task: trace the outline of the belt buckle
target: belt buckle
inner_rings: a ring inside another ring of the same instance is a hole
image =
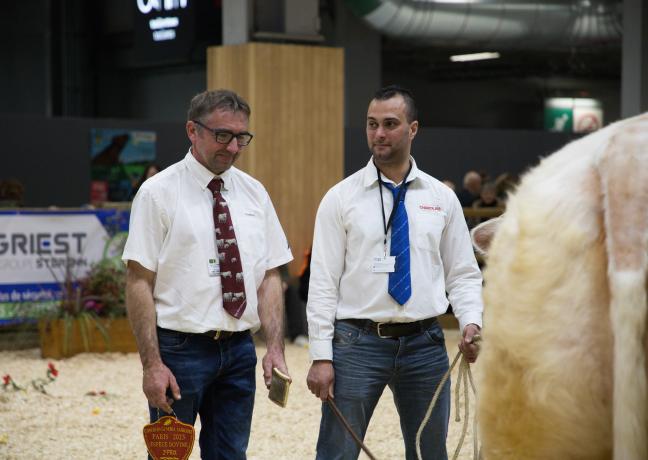
[[[221,336],[222,330],[217,330],[213,337],[213,340],[219,340],[220,336]]]
[[[377,335],[381,338],[392,338],[392,336],[388,335],[383,335],[381,331],[381,327],[386,324],[390,324],[388,323],[377,323]]]

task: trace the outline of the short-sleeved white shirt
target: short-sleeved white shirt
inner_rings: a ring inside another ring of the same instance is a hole
[[[218,260],[213,217],[213,195],[206,186],[216,176],[197,161],[189,151],[185,158],[152,177],[142,185],[132,204],[129,233],[122,258],[126,262],[131,260],[156,273],[154,297],[158,326],[178,331],[198,333],[210,330],[241,331],[260,327],[257,290],[264,278],[266,271],[291,261],[292,253],[267,191],[260,182],[233,166],[220,175],[224,183],[223,196],[228,203],[240,253],[244,278],[247,307],[240,319],[233,318],[223,309],[220,276],[208,270],[209,258]]]

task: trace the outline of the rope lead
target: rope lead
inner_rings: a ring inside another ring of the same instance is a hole
[[[417,459],[422,459],[420,443],[423,430],[427,424],[441,392],[450,376],[460,357],[462,358],[460,364],[455,392],[455,406],[456,414],[455,421],[459,422],[461,419],[459,412],[460,393],[461,383],[463,379],[465,404],[464,411],[464,421],[460,437],[459,442],[453,456],[453,460],[457,459],[466,436],[469,416],[469,398],[468,381],[475,397],[476,391],[469,363],[467,361],[460,350],[456,355],[450,367],[441,380],[434,394],[424,418],[417,432],[416,439],[416,449]],[[473,425],[473,456],[474,460],[482,459],[478,441],[477,420],[474,416]],[[481,336],[477,335],[473,337],[473,343],[478,344],[481,340]]]

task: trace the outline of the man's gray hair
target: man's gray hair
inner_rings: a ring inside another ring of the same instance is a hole
[[[229,111],[234,113],[238,112],[242,112],[249,118],[251,111],[247,102],[240,96],[231,90],[221,89],[205,91],[194,96],[190,103],[187,115],[188,120],[203,120],[216,110],[222,110]]]

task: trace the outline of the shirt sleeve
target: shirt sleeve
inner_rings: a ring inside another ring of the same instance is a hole
[[[333,188],[324,197],[321,202],[316,216],[313,245],[311,260],[311,267],[307,309],[310,355],[312,360],[332,360],[332,344],[339,292],[339,286],[344,266],[346,246],[346,232],[343,225],[339,197]]]
[[[265,212],[266,235],[267,241],[266,252],[266,270],[272,269],[292,261],[293,257],[288,240],[283,230],[270,197],[266,191],[266,202],[264,206]]]
[[[448,221],[441,238],[440,251],[443,263],[446,289],[454,313],[458,320],[462,332],[467,324],[473,323],[482,326],[483,303],[482,296],[482,275],[475,258],[469,233],[458,198],[453,195],[450,199]]]
[[[131,259],[150,271],[157,272],[158,259],[168,228],[168,216],[156,201],[150,188],[141,188],[134,200],[131,207],[128,238],[121,259],[126,263]]]

